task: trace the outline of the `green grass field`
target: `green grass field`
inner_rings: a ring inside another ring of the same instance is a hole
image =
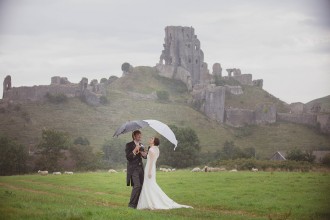
[[[45,176],[31,175],[0,177],[0,219],[330,219],[330,173],[258,172],[259,173],[245,172],[192,173],[188,171],[180,170],[172,173],[157,173],[157,179],[158,183],[169,197],[179,203],[190,205],[195,209],[181,209],[160,211],[134,210],[126,207],[129,199],[131,188],[125,185],[125,173],[110,174],[105,172],[85,173],[77,173],[73,175],[51,175]]]

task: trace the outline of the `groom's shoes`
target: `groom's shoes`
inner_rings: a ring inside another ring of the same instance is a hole
[[[128,205],[129,208],[136,209],[136,207],[131,205]]]

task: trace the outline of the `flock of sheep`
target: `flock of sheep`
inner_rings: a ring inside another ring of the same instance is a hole
[[[192,172],[215,172],[226,171],[226,169],[224,168],[214,167],[210,167],[206,166],[202,169],[198,167],[193,168],[191,171]],[[166,168],[160,168],[159,170],[163,172],[172,172],[176,171],[176,169]],[[48,175],[48,171],[43,171],[39,170],[38,173],[38,174],[43,175]],[[108,172],[111,173],[118,173],[117,171],[113,169],[109,169]],[[64,174],[73,175],[73,172],[65,171]],[[63,173],[59,172],[53,172],[53,175],[60,175]],[[256,168],[252,168],[251,171],[254,172],[258,172],[258,169]],[[229,170],[229,172],[237,172],[237,169],[231,169],[233,170]],[[123,172],[127,172],[127,169],[123,169]]]
[[[205,166],[205,167],[201,169],[202,168],[196,167],[191,170],[191,172],[215,172],[226,171],[226,169],[224,168],[215,167],[211,167]],[[258,169],[256,168],[252,168],[251,171],[254,172],[258,172]],[[237,169],[231,169],[233,170],[229,170],[229,172],[237,172]]]
[[[39,170],[38,173],[38,174],[43,175],[47,175],[50,173],[47,171],[43,171]],[[64,174],[73,175],[73,172],[65,171]],[[59,172],[53,172],[53,175],[60,175],[63,173]]]

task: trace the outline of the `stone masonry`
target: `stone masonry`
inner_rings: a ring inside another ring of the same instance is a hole
[[[160,74],[166,75],[172,78],[184,78],[183,82],[187,84],[188,89],[192,89],[196,84],[203,84],[210,80],[210,75],[208,70],[207,65],[204,61],[204,54],[201,48],[200,42],[195,34],[195,30],[191,27],[173,26],[169,26],[165,28],[164,49],[160,57],[160,60],[156,67],[161,72],[167,72]],[[175,76],[182,74],[184,76]]]
[[[88,79],[84,77],[79,84],[70,83],[66,77],[62,77],[56,76],[51,78],[51,85],[43,85],[28,87],[24,86],[20,87],[11,87],[11,80],[10,76],[7,76],[4,81],[4,85],[3,98],[4,101],[10,101],[22,103],[29,102],[46,101],[46,94],[49,93],[53,95],[63,94],[70,98],[71,97],[79,97],[84,99],[88,104],[95,105],[99,105],[101,96],[106,94],[105,86],[101,83],[95,83],[91,85],[88,85]]]

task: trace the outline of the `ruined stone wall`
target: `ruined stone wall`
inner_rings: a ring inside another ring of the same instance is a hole
[[[177,72],[175,73],[173,78],[181,81],[187,86],[188,91],[191,91],[193,87],[192,84],[190,73],[185,69],[181,67],[178,67],[177,70]]]
[[[187,87],[188,91],[192,91],[192,85],[191,76],[189,72],[185,69],[181,67],[177,67],[177,71],[175,73],[174,68],[174,66],[161,64],[157,64],[156,67],[156,68],[158,71],[159,75],[167,78],[176,79],[182,81]]]
[[[201,88],[192,92],[193,98],[193,105],[200,111],[210,118],[220,123],[224,123],[224,116],[225,98],[225,94],[226,90],[225,87],[210,85],[206,86],[208,87]]]
[[[243,85],[248,85],[253,86],[252,78],[252,74],[242,74],[240,75],[232,76],[233,78]]]
[[[192,86],[196,84],[204,83],[205,78],[207,81],[209,73],[207,67],[207,65],[204,61],[204,54],[201,48],[200,42],[195,34],[194,28],[190,27],[174,26],[169,26],[165,28],[164,49],[161,54],[159,64],[163,64],[171,66],[173,66],[174,73],[177,73],[178,67],[181,67],[188,71],[190,74]],[[170,68],[164,67],[168,70]]]
[[[280,121],[292,122],[293,123],[302,124],[315,127],[317,124],[317,116],[312,114],[297,114],[281,113],[277,113],[277,120]]]
[[[271,103],[267,104],[266,103],[258,105],[255,111],[255,120],[256,124],[264,124],[275,123],[276,121],[277,110],[275,104]]]
[[[252,110],[246,109],[230,108],[225,110],[225,123],[228,125],[235,127],[241,127],[245,125],[248,125],[255,124],[255,112]]]
[[[47,99],[46,96],[47,93],[54,95],[63,94],[70,98],[75,97],[80,97],[84,99],[88,104],[95,105],[100,105],[100,98],[102,95],[106,95],[106,83],[98,83],[97,80],[93,80],[89,86],[87,77],[82,79],[79,84],[74,84],[69,82],[66,77],[55,76],[51,78],[51,85],[44,85],[28,87],[24,86],[20,87],[12,87],[7,90],[4,90],[3,97],[3,101],[26,102],[32,101],[33,102],[40,101],[44,101]]]
[[[225,85],[226,91],[230,93],[235,95],[239,95],[243,94],[243,91],[241,86],[233,86]]]
[[[9,100],[21,102],[32,101],[41,101],[45,100],[45,97],[47,93],[54,94],[52,95],[60,94],[64,94],[69,97],[75,97],[78,93],[79,95],[79,86],[77,85],[41,85],[43,86],[24,87],[26,86],[20,87],[14,87],[4,93],[4,98],[5,100]]]
[[[206,90],[205,97],[205,102],[204,111],[207,116],[212,119],[217,121],[218,122],[223,123],[224,119],[225,96],[225,89],[224,87],[216,86],[218,87],[209,88]]]
[[[168,78],[173,78],[174,74],[174,66],[170,65],[162,64],[157,64],[156,67],[157,71],[158,69],[158,74],[161,76]]]
[[[260,87],[258,88],[263,88],[263,79],[256,79],[258,80],[253,80],[253,86]]]
[[[299,102],[295,103],[291,103],[289,106],[291,113],[296,114],[300,114],[305,113],[305,107],[303,103]]]
[[[319,123],[320,128],[321,132],[328,134],[330,134],[330,114],[319,114],[321,115],[317,115],[317,123]]]

